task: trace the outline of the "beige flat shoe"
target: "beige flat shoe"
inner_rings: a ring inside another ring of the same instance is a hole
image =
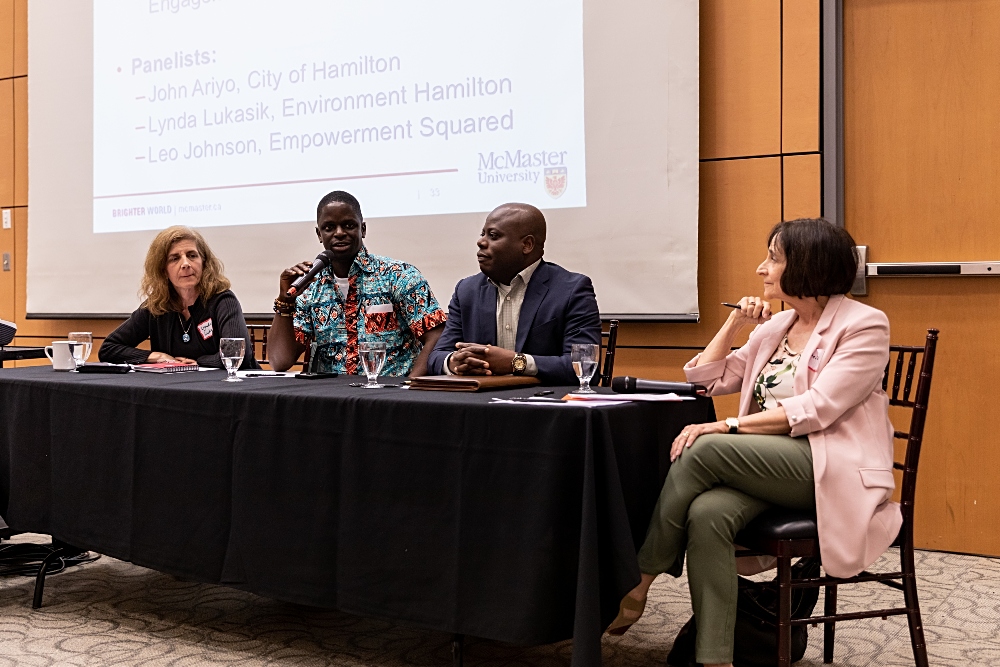
[[[646,603],[646,599],[638,600],[628,595],[622,598],[618,615],[606,630],[606,634],[618,636],[624,634],[642,615]],[[638,612],[638,615],[633,618],[625,618],[625,611]]]

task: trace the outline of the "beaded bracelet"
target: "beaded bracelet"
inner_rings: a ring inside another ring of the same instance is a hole
[[[273,310],[280,315],[286,317],[291,317],[295,310],[295,301],[290,302],[283,300],[280,298],[275,298],[274,303]]]

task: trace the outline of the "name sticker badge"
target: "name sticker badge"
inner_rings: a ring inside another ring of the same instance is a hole
[[[199,324],[197,328],[203,340],[207,340],[213,336],[213,326],[212,319],[210,318]]]
[[[810,357],[808,364],[808,369],[814,372],[819,371],[819,365],[823,355],[823,349],[816,349]]]

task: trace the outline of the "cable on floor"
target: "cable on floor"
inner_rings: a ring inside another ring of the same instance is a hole
[[[50,544],[36,544],[28,543],[6,544],[0,543],[0,576],[25,576],[34,577],[38,575],[43,560],[57,549]],[[93,562],[100,558],[100,554],[96,554],[86,551],[68,552],[53,563],[47,571],[47,576],[60,573],[68,567]]]

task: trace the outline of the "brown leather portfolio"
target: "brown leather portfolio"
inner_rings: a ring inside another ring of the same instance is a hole
[[[502,376],[456,376],[442,375],[440,376],[419,376],[411,379],[410,388],[422,390],[449,391],[467,391],[471,392],[483,390],[502,388],[512,388],[537,385],[541,383],[537,377],[508,375]]]

